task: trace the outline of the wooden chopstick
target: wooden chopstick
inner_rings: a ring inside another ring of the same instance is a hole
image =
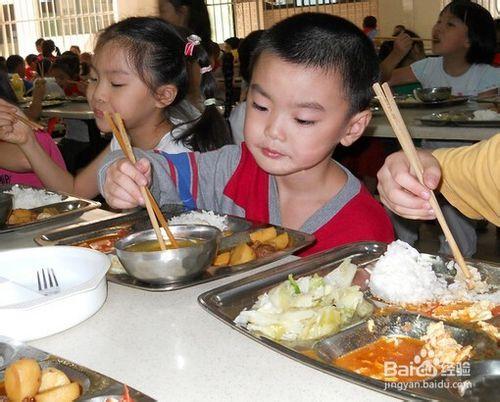
[[[41,125],[30,120],[22,116],[17,114],[13,114],[14,117],[21,122],[25,124],[31,128],[35,130],[44,130],[45,128]]]
[[[141,186],[141,192],[145,201],[146,208],[162,250],[166,249],[165,243],[158,224],[157,218],[165,231],[173,247],[178,248],[178,243],[169,228],[166,220],[163,215],[159,206],[148,188]],[[131,145],[120,115],[116,112],[114,121],[109,114],[105,113],[104,115],[113,132],[119,143],[122,150],[131,162],[135,163],[136,159]]]
[[[412,140],[393,95],[388,84],[384,83],[381,88],[379,83],[374,83],[373,88],[385,112],[402,148],[418,178],[421,184],[424,184],[423,177],[423,168]],[[436,215],[438,221],[452,250],[453,255],[463,273],[467,279],[469,289],[472,285],[471,280],[471,275],[458,246],[451,232],[433,191],[431,191],[431,197],[429,201]]]

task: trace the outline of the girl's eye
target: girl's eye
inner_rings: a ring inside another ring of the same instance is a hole
[[[295,121],[300,125],[306,126],[310,126],[315,124],[315,121],[305,120],[296,118]]]
[[[125,86],[123,84],[111,83],[111,86],[114,87],[120,87]]]
[[[257,103],[253,102],[252,105],[253,108],[259,111],[267,111],[267,108],[259,105]]]

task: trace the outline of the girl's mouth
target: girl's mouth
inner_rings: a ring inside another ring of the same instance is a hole
[[[103,118],[104,116],[104,112],[99,109],[94,108],[93,110],[94,114],[95,117],[98,118]]]

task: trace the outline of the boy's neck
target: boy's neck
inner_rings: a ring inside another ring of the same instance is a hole
[[[172,124],[164,115],[163,109],[161,113],[157,114],[142,125],[141,125],[136,128],[132,128],[127,130],[131,138],[132,146],[145,150],[149,150],[154,149],[165,135],[172,130]]]
[[[467,62],[465,57],[465,53],[457,55],[451,55],[443,56],[443,68],[446,73],[451,76],[457,77],[462,75],[467,72],[471,65]]]
[[[278,192],[281,220],[281,224],[286,227],[293,229],[298,229],[317,211],[332,199],[343,187],[347,180],[347,174],[331,159],[322,166],[316,166],[315,168],[304,171],[298,172],[288,176],[275,176]]]

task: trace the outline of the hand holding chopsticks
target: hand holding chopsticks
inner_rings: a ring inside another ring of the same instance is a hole
[[[167,234],[171,243],[174,248],[178,248],[178,244],[175,238],[169,229],[168,224],[153,196],[147,187],[141,186],[141,191],[149,217],[158,240],[161,250],[166,250],[165,242],[158,223],[158,220]],[[105,113],[105,117],[113,132],[122,150],[131,163],[136,164],[136,159],[122,120],[119,114],[115,112],[114,119],[107,113]]]
[[[412,168],[415,172],[420,183],[424,184],[423,177],[423,168],[410,135],[395,101],[392,93],[387,83],[384,83],[381,88],[380,84],[376,83],[373,88],[395,133],[402,148],[409,161]],[[429,201],[436,215],[438,221],[452,250],[454,258],[468,281],[469,288],[471,285],[471,275],[457,244],[448,226],[434,193],[431,190],[431,196]]]

